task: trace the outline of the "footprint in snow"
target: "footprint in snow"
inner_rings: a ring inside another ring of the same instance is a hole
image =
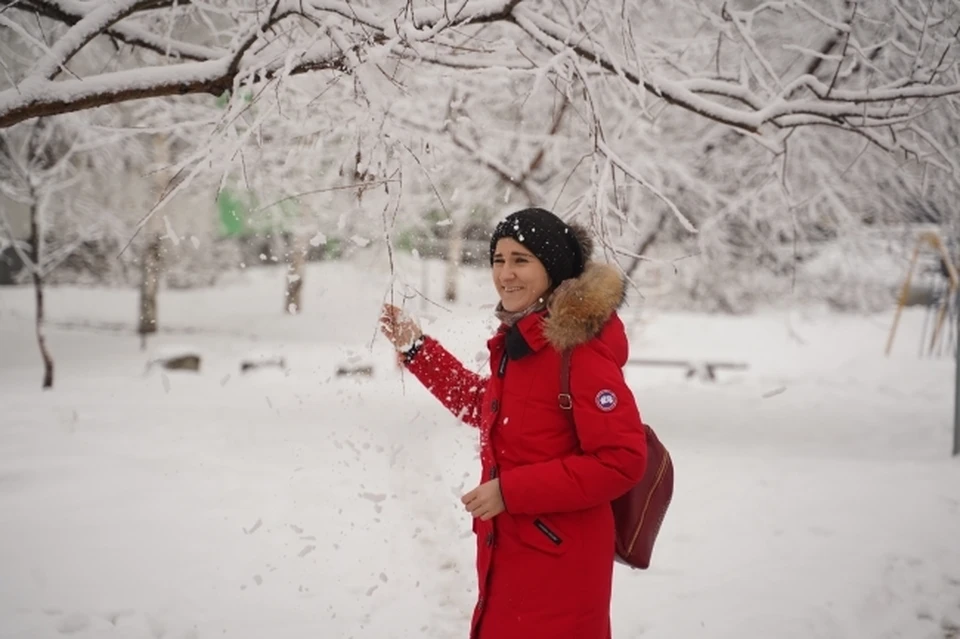
[[[111,625],[116,626],[119,621],[122,617],[132,616],[136,615],[136,611],[131,609],[122,609],[115,611],[109,612],[102,615],[102,618],[109,622]]]
[[[57,631],[62,634],[72,634],[84,631],[90,626],[90,619],[86,614],[80,613],[72,613],[63,617],[57,624]]]
[[[146,621],[153,639],[162,639],[167,632],[166,625],[161,621],[149,615],[146,616]]]

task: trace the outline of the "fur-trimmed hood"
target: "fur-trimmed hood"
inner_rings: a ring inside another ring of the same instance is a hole
[[[553,347],[561,351],[583,344],[596,336],[616,310],[622,305],[626,294],[626,287],[624,279],[614,266],[589,261],[580,277],[566,280],[553,292],[548,302],[548,314],[544,321],[543,335]]]

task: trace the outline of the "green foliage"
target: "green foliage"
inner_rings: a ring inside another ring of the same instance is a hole
[[[325,259],[335,260],[341,258],[343,255],[343,241],[339,238],[329,238],[325,245]]]
[[[232,94],[231,90],[226,90],[215,98],[215,106],[218,108],[223,109],[227,107],[231,98]],[[248,89],[241,94],[241,98],[245,104],[251,104],[253,101],[253,91]]]
[[[217,200],[217,209],[222,233],[227,237],[242,236],[247,233],[246,221],[249,211],[248,205],[229,189],[225,188],[218,193]]]
[[[278,203],[264,207],[260,205],[256,194],[249,191],[238,191],[225,186],[217,195],[217,208],[222,233],[227,236],[242,237],[272,233],[282,233],[288,231],[298,218],[298,202],[294,199],[284,200]]]
[[[398,250],[411,253],[415,246],[418,233],[414,230],[408,228],[401,231],[396,237],[394,241],[394,247]]]
[[[225,108],[229,102],[231,94],[230,90],[226,90],[215,98],[215,106],[221,109]]]

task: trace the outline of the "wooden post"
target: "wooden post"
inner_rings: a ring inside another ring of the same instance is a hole
[[[938,251],[945,267],[950,281],[947,294],[942,301],[938,314],[936,323],[932,334],[928,352],[932,354],[940,336],[946,317],[950,302],[960,283],[956,269],[952,262],[948,252],[944,244],[939,236],[933,233],[929,233],[924,236],[932,247]]]
[[[954,428],[953,439],[952,456],[956,456],[960,455],[960,312],[957,312],[958,321],[956,345],[955,378],[954,415]],[[958,308],[960,308],[960,300],[958,300]]]
[[[885,351],[885,355],[889,356],[892,346],[895,334],[902,312],[902,310],[906,303],[908,298],[913,271],[918,258],[921,244],[921,240],[918,240],[909,264],[908,272],[903,284],[899,298],[893,324],[888,339]]]

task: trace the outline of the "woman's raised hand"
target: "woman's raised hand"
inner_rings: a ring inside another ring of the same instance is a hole
[[[422,335],[422,331],[416,322],[405,313],[402,309],[390,304],[384,304],[380,318],[380,330],[392,344],[397,351],[406,351],[412,346],[416,339]]]

